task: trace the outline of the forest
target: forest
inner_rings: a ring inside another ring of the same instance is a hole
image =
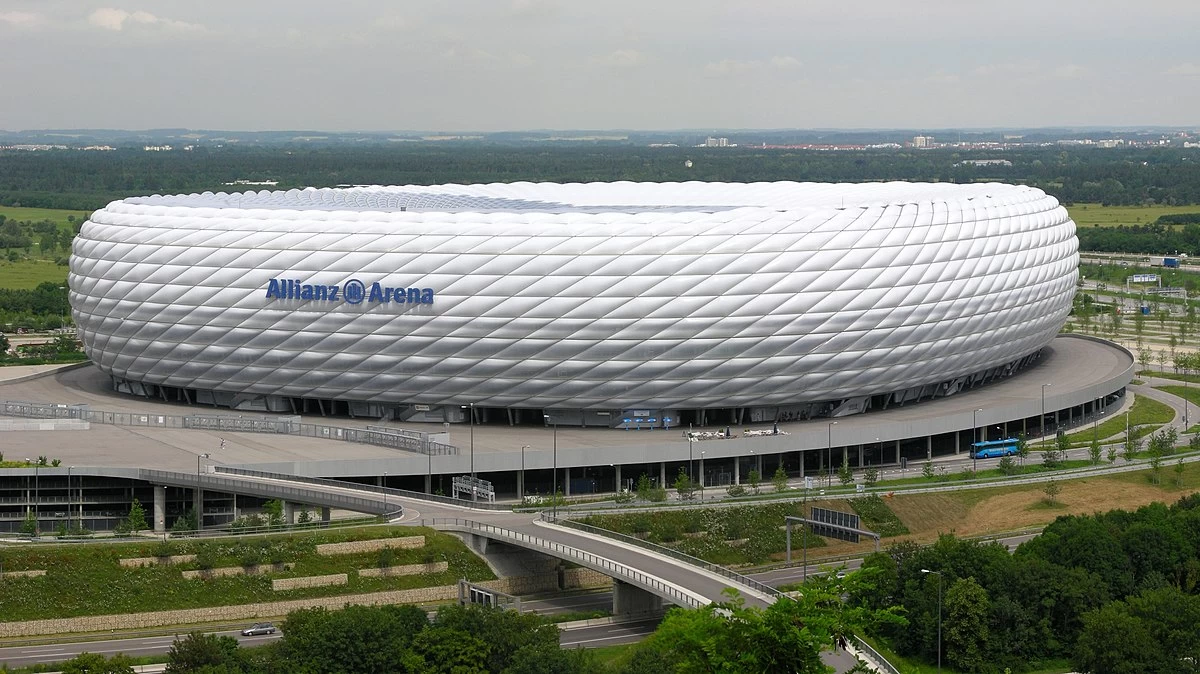
[[[893,149],[837,152],[830,151],[739,148],[647,147],[616,143],[523,145],[449,142],[312,146],[299,144],[250,147],[198,145],[190,151],[148,152],[129,147],[104,152],[69,150],[0,153],[0,205],[90,211],[116,199],[135,195],[246,190],[234,181],[276,181],[275,189],[363,184],[420,184],[533,181],[583,182],[588,181],[877,181],[1012,182],[1037,186],[1066,203],[1083,202],[1111,205],[1200,204],[1200,148],[1108,149],[1052,146],[991,152],[979,151]],[[1005,158],[1012,164],[976,166],[963,160]]]

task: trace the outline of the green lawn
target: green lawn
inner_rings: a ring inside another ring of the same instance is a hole
[[[55,264],[52,260],[36,259],[23,259],[16,262],[9,262],[0,258],[0,288],[23,289],[32,289],[44,282],[49,281],[66,285],[69,268]]]
[[[1067,208],[1069,214],[1078,226],[1085,227],[1096,225],[1111,227],[1121,225],[1142,225],[1154,223],[1162,215],[1182,213],[1200,213],[1200,206],[1103,206],[1099,204],[1076,204]]]
[[[1174,413],[1170,406],[1144,396],[1137,396],[1130,411],[1129,418],[1130,426],[1156,426],[1168,423],[1174,419]],[[1089,445],[1094,437],[1102,440],[1125,435],[1126,415],[1119,414],[1097,425],[1094,431],[1090,426],[1066,435],[1069,442],[1075,447]],[[1139,429],[1139,433],[1144,435],[1154,429]]]
[[[67,210],[0,206],[0,214],[12,220],[38,222],[45,220],[50,220],[65,228],[74,229],[74,224],[68,218],[73,216],[76,223],[85,220],[89,214],[88,212]]]

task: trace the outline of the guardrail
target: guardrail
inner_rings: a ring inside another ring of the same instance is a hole
[[[888,674],[900,674],[899,670],[867,643],[856,635],[852,635],[851,640],[857,649],[864,654],[869,661],[870,665],[874,666],[876,670]]]
[[[204,489],[234,493],[254,492],[258,495],[302,503],[320,505],[373,514],[384,514],[400,508],[399,504],[388,504],[381,500],[325,490],[308,489],[302,486],[286,485],[242,480],[232,477],[224,477],[216,473],[191,474],[139,468],[139,479],[152,483],[194,486]],[[343,483],[335,486],[345,489],[354,489],[354,485]]]
[[[511,507],[506,505],[453,498],[439,495],[367,484],[323,478],[302,476],[217,465],[213,467],[213,472],[305,483],[334,487],[346,488],[426,501],[482,510],[511,511]]]
[[[306,423],[301,423],[298,416],[248,416],[229,414],[170,415],[92,410],[86,405],[22,401],[1,401],[0,415],[13,417],[51,419],[77,419],[99,424],[139,427],[151,427],[294,435],[378,446],[430,455],[458,455],[460,450],[455,446],[428,440],[428,434],[417,431],[379,427],[358,428]]]
[[[439,529],[447,529],[482,534],[490,538],[512,542],[548,551],[561,558],[570,560],[603,572],[607,575],[630,583],[687,608],[698,608],[707,604],[688,593],[631,567],[576,548],[515,531],[466,519],[450,518],[432,518],[419,520],[421,525]]]
[[[675,550],[634,537],[567,519],[557,518],[554,514],[543,512],[539,515],[543,521],[561,525],[587,533],[628,543],[709,571],[773,598],[785,596],[782,592],[772,587],[726,568]]]

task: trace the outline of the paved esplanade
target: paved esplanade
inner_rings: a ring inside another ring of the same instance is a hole
[[[559,426],[557,430],[557,464],[560,468],[698,460],[701,452],[712,459],[834,447],[918,438],[1041,415],[1044,392],[1046,413],[1092,402],[1124,387],[1133,377],[1134,359],[1125,348],[1079,336],[1059,336],[1045,349],[1040,363],[1009,378],[952,396],[841,418],[830,434],[827,419],[778,424],[784,435],[688,443],[680,430],[633,431]],[[195,470],[197,454],[213,452],[213,463],[254,467],[275,472],[312,476],[351,477],[389,475],[462,474],[470,472],[470,427],[462,423],[450,429],[450,443],[460,448],[460,455],[427,457],[385,448],[294,436],[177,429],[129,428],[93,424],[92,430],[7,434],[8,452],[12,456],[50,455],[68,465],[152,467],[180,471]],[[93,409],[154,414],[212,414],[257,415],[129,397],[111,392],[108,378],[91,366],[27,381],[0,385],[0,399],[89,404]],[[527,471],[552,467],[553,428],[481,424],[474,427],[475,472],[514,471],[522,467],[522,446]],[[306,417],[302,421],[348,426],[381,425],[378,420]],[[227,443],[226,452],[214,453],[223,438]],[[404,425],[421,431],[421,423]]]

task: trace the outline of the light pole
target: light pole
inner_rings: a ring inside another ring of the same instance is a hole
[[[67,523],[68,534],[71,529],[72,513],[71,513],[73,502],[71,487],[71,474],[74,466],[68,466],[67,494],[68,498]]]
[[[1130,410],[1127,410],[1125,414],[1126,422],[1126,451],[1129,452],[1132,450],[1132,444],[1130,434]]]
[[[972,457],[972,473],[975,473],[976,469],[976,459],[978,451],[977,443],[979,442],[978,437],[978,431],[977,414],[983,410],[982,408],[973,409],[973,439],[971,455]]]
[[[705,481],[704,476],[704,464],[706,451],[702,449],[701,454],[701,478],[700,483],[701,501],[703,502],[705,497],[704,494]]]
[[[838,424],[838,421],[828,422],[827,429],[827,481],[827,487],[831,487],[833,474],[832,467],[831,451],[832,443],[832,426]]]
[[[386,516],[388,507],[386,477],[387,479],[387,471],[383,471],[383,479],[381,485],[383,489],[384,511],[384,515]]]
[[[209,453],[197,454],[197,482],[194,495],[195,499],[196,521],[197,530],[202,529],[203,519],[204,515],[203,510],[203,496],[200,482],[201,478],[201,459],[206,459],[210,457]],[[236,506],[236,496],[234,505]]]
[[[942,626],[942,590],[943,576],[941,572],[922,568],[921,572],[927,574],[932,574],[937,575],[939,579],[938,592],[938,632],[937,655],[937,664],[939,673],[941,670]]]
[[[557,514],[557,501],[558,497],[557,482],[558,478],[557,471],[557,423],[552,421],[549,415],[543,415],[547,423],[553,423],[552,450],[552,519],[556,520]]]
[[[1045,425],[1045,389],[1053,384],[1042,383],[1041,386],[1041,417],[1039,426],[1043,440],[1043,442],[1046,436],[1044,427]]]
[[[693,466],[694,458],[693,437],[689,432],[688,436],[689,458],[688,473],[689,481],[693,484],[695,483],[694,474],[694,464]]]
[[[521,450],[521,472],[520,487],[518,497],[523,500],[524,496],[525,468],[525,450],[529,448],[529,445],[522,445]]]

